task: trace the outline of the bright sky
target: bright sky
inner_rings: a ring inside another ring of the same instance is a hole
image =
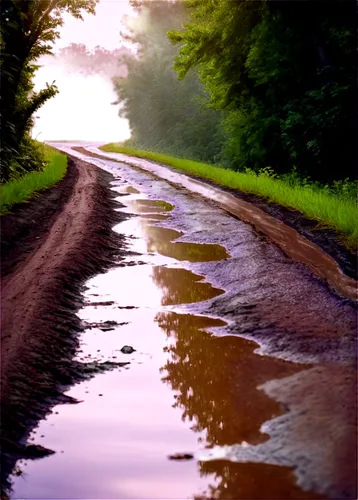
[[[118,48],[121,43],[120,34],[121,28],[121,24],[125,15],[130,15],[132,11],[128,0],[101,0],[97,6],[96,11],[96,15],[84,14],[84,22],[77,20],[68,14],[64,17],[65,23],[61,30],[61,37],[56,44],[56,48],[64,47],[72,43],[82,43],[93,49],[97,45],[110,49]]]
[[[60,93],[44,105],[37,114],[33,135],[40,140],[66,140],[113,141],[119,142],[128,139],[130,135],[128,121],[118,117],[118,106],[110,105],[117,97],[113,90],[113,86],[111,81],[97,75],[85,76],[72,73],[65,67],[49,63],[39,69],[35,78],[36,91],[43,88],[47,82],[51,83],[55,80]],[[69,15],[64,16],[65,22],[60,31],[61,35],[55,45],[54,50],[67,46],[72,43],[81,43],[92,49],[98,45],[110,50],[117,48],[121,45],[120,33],[125,15],[131,15],[131,8],[128,0],[101,0],[96,9],[96,16],[84,14],[84,21],[77,20]]]

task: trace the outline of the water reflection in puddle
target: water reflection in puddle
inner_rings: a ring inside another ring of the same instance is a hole
[[[204,244],[185,242],[178,242],[174,241],[183,235],[183,233],[172,229],[151,225],[144,219],[137,224],[136,231],[136,235],[139,232],[142,238],[146,243],[146,252],[155,252],[161,255],[172,258],[178,261],[201,262],[216,261],[228,258],[229,255],[224,247],[220,245],[210,244]],[[136,213],[140,213],[146,218],[152,220],[160,220],[167,219],[169,216],[159,213],[173,210],[174,206],[171,204],[162,200],[131,199],[128,203],[130,210]],[[142,213],[143,212],[155,212],[153,213]],[[201,301],[206,299],[197,299]],[[122,226],[121,231],[124,231]],[[193,300],[188,301],[193,303]]]
[[[169,311],[165,307],[206,300],[224,293],[189,270],[177,267],[176,260],[185,260],[216,260],[227,256],[225,248],[214,245],[194,245],[195,252],[191,251],[190,244],[172,242],[182,233],[146,224],[140,216],[119,224],[115,229],[128,236],[136,236],[131,242],[131,249],[152,260],[148,264],[115,268],[88,281],[86,295],[88,303],[79,313],[82,320],[91,325],[81,336],[81,350],[77,360],[95,359],[102,361],[131,362],[127,367],[100,374],[70,389],[67,394],[82,401],[78,405],[60,405],[39,427],[34,435],[40,443],[57,452],[50,457],[39,461],[28,462],[24,469],[25,476],[14,479],[14,497],[38,498],[133,498],[246,498],[314,498],[295,488],[293,474],[287,469],[261,464],[236,464],[218,461],[206,462],[168,460],[168,455],[185,452],[195,454],[201,448],[247,441],[255,444],[267,438],[259,432],[263,422],[281,413],[279,405],[256,388],[264,381],[289,375],[299,370],[294,364],[254,354],[255,343],[239,338],[213,335],[213,329],[223,327],[226,323],[218,319]],[[168,204],[141,202],[132,204],[136,211],[168,211]],[[136,352],[124,355],[120,348],[125,345],[133,346]],[[103,331],[102,324],[112,325]]]
[[[147,248],[148,252],[156,252],[162,255],[173,258],[179,261],[199,262],[216,261],[230,257],[225,248],[219,245],[211,244],[203,244],[183,242],[172,242],[183,234],[179,232],[171,229],[152,226],[147,226],[145,230],[147,234]]]
[[[160,212],[165,212],[170,211],[175,207],[169,203],[162,200],[155,200],[137,199],[129,203],[130,208],[133,213],[137,213]]]
[[[131,186],[127,186],[125,187],[121,187],[115,190],[118,191],[119,193],[128,194],[138,194],[141,192],[135,188]]]
[[[177,261],[200,262],[217,261],[228,258],[229,255],[223,246],[214,244],[204,244],[175,241],[183,235],[183,233],[169,228],[165,228],[152,224],[162,220],[162,214],[145,214],[149,217],[142,221],[142,217],[130,220],[117,226],[115,230],[120,231],[130,237],[137,239],[137,243],[134,243],[135,247],[135,251],[150,253],[154,252],[163,256],[172,258]],[[169,217],[163,216],[166,220]]]
[[[162,306],[198,302],[209,299],[224,293],[223,290],[213,287],[210,283],[203,281],[203,277],[185,269],[146,265],[125,267],[121,269],[113,269],[91,281],[90,283],[95,283],[98,288],[104,290],[100,300],[88,301],[97,303],[108,302],[110,309],[118,309],[117,305],[123,307],[133,306],[137,307],[156,308]],[[100,321],[100,316],[104,314],[103,305],[96,306],[97,316],[93,321]],[[87,304],[86,311],[90,309]],[[104,313],[107,314],[107,306]]]
[[[163,220],[167,220],[170,216],[162,214],[153,213],[151,214],[141,214],[141,218],[144,218],[154,220],[159,220],[157,221]]]

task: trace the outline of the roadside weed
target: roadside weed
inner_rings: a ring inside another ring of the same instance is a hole
[[[11,181],[0,186],[0,214],[4,214],[9,213],[10,209],[16,204],[25,202],[34,197],[41,191],[54,185],[64,177],[67,169],[67,156],[58,152],[52,148],[45,146],[46,157],[47,161],[43,170],[30,172],[22,177]]]

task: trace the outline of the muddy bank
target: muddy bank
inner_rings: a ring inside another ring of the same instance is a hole
[[[1,489],[6,490],[9,486],[9,476],[17,459],[23,457],[40,457],[52,452],[34,444],[28,446],[27,439],[32,428],[51,411],[51,407],[62,402],[77,402],[63,394],[66,387],[99,371],[117,368],[119,363],[83,364],[73,362],[72,358],[78,347],[78,333],[81,329],[80,321],[75,313],[81,305],[81,291],[86,280],[121,260],[126,251],[123,237],[112,231],[112,226],[128,216],[114,211],[119,206],[108,186],[113,176],[78,159],[70,159],[68,174],[56,187],[44,193],[38,198],[2,218],[2,259],[1,374],[2,389],[1,394],[1,443],[2,447],[1,470]]]
[[[209,180],[190,174],[186,174],[192,178],[216,187],[256,206],[262,210],[295,230],[301,235],[318,246],[337,262],[343,273],[352,278],[358,280],[358,266],[357,253],[347,248],[344,244],[343,236],[333,229],[321,226],[318,221],[305,217],[300,211],[288,208],[253,194],[246,193],[241,191],[217,184]]]
[[[223,191],[232,195],[243,201],[251,204],[293,229],[300,235],[316,245],[332,258],[339,266],[343,273],[351,278],[358,279],[357,252],[350,250],[344,245],[343,236],[336,231],[322,226],[316,221],[307,218],[299,211],[285,207],[258,196],[220,185],[209,180],[186,172],[181,172],[167,165],[162,165],[170,171],[181,174],[213,187],[218,187]],[[99,158],[116,161],[114,158],[88,151],[85,147],[74,147],[73,149],[90,157]],[[157,164],[149,160],[144,160],[150,163]],[[128,163],[130,163],[130,156],[128,156]]]
[[[279,451],[294,468],[301,483],[309,490],[323,492],[332,499],[357,498],[357,366],[321,366],[287,378],[269,383],[264,387],[266,392],[285,406],[288,424],[281,434],[280,439]]]
[[[67,173],[63,179],[55,186],[45,191],[39,196],[25,203],[14,206],[10,214],[1,217],[0,232],[1,270],[1,277],[3,278],[8,274],[14,272],[16,266],[25,262],[28,253],[32,253],[42,244],[42,239],[49,231],[54,221],[58,214],[63,208],[71,196],[75,185],[78,179],[78,170],[73,161],[69,161]]]
[[[352,278],[358,280],[358,266],[357,253],[349,249],[344,245],[343,236],[333,229],[321,226],[318,221],[309,219],[297,210],[288,208],[253,194],[246,193],[241,191],[217,184],[209,180],[191,174],[187,174],[188,176],[212,186],[219,187],[224,191],[233,195],[244,201],[251,203],[276,219],[282,222],[292,228],[310,241],[314,243],[336,261],[343,273]]]

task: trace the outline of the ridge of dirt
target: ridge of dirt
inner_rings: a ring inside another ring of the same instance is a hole
[[[120,367],[119,363],[82,363],[72,360],[79,346],[78,333],[84,329],[76,313],[82,303],[81,294],[84,283],[88,278],[118,263],[127,252],[124,237],[112,231],[113,224],[129,217],[114,210],[120,206],[109,187],[112,175],[81,160],[70,158],[68,173],[58,185],[27,204],[15,209],[14,213],[2,217],[2,240],[3,260],[1,335],[1,432],[0,441],[2,446],[1,465],[1,488],[4,499],[11,488],[10,475],[18,459],[30,456],[34,458],[50,454],[50,450],[26,442],[30,432],[50,411],[55,404],[78,402],[63,394],[66,388],[99,372]]]
[[[66,176],[54,186],[27,202],[19,204],[14,206],[10,214],[5,215],[0,217],[0,246],[1,264],[0,268],[2,280],[8,274],[13,272],[18,264],[24,264],[24,257],[28,253],[33,253],[40,245],[44,236],[48,232],[58,213],[68,201],[72,194],[73,189],[78,179],[78,171],[73,161],[69,161]]]
[[[250,194],[214,182],[196,175],[186,172],[179,171],[168,165],[160,164],[174,172],[178,172],[201,182],[220,189],[242,200],[252,204],[295,230],[310,241],[314,243],[335,260],[344,274],[354,279],[358,280],[358,256],[357,251],[351,251],[343,244],[343,236],[333,229],[320,226],[319,222],[308,218],[297,210],[291,209],[270,201],[267,199],[254,194]],[[108,157],[91,152],[82,147],[74,147],[73,149],[89,156],[109,159]],[[157,163],[146,158],[145,160],[155,164]]]
[[[324,251],[337,262],[343,273],[352,278],[358,280],[358,257],[357,253],[350,250],[344,245],[342,236],[336,230],[329,228],[320,226],[319,222],[308,218],[298,211],[278,204],[267,199],[254,194],[250,194],[212,182],[194,175],[188,175],[194,179],[199,180],[213,186],[218,187],[227,192],[245,201],[251,203],[295,230],[310,241],[314,243]]]

